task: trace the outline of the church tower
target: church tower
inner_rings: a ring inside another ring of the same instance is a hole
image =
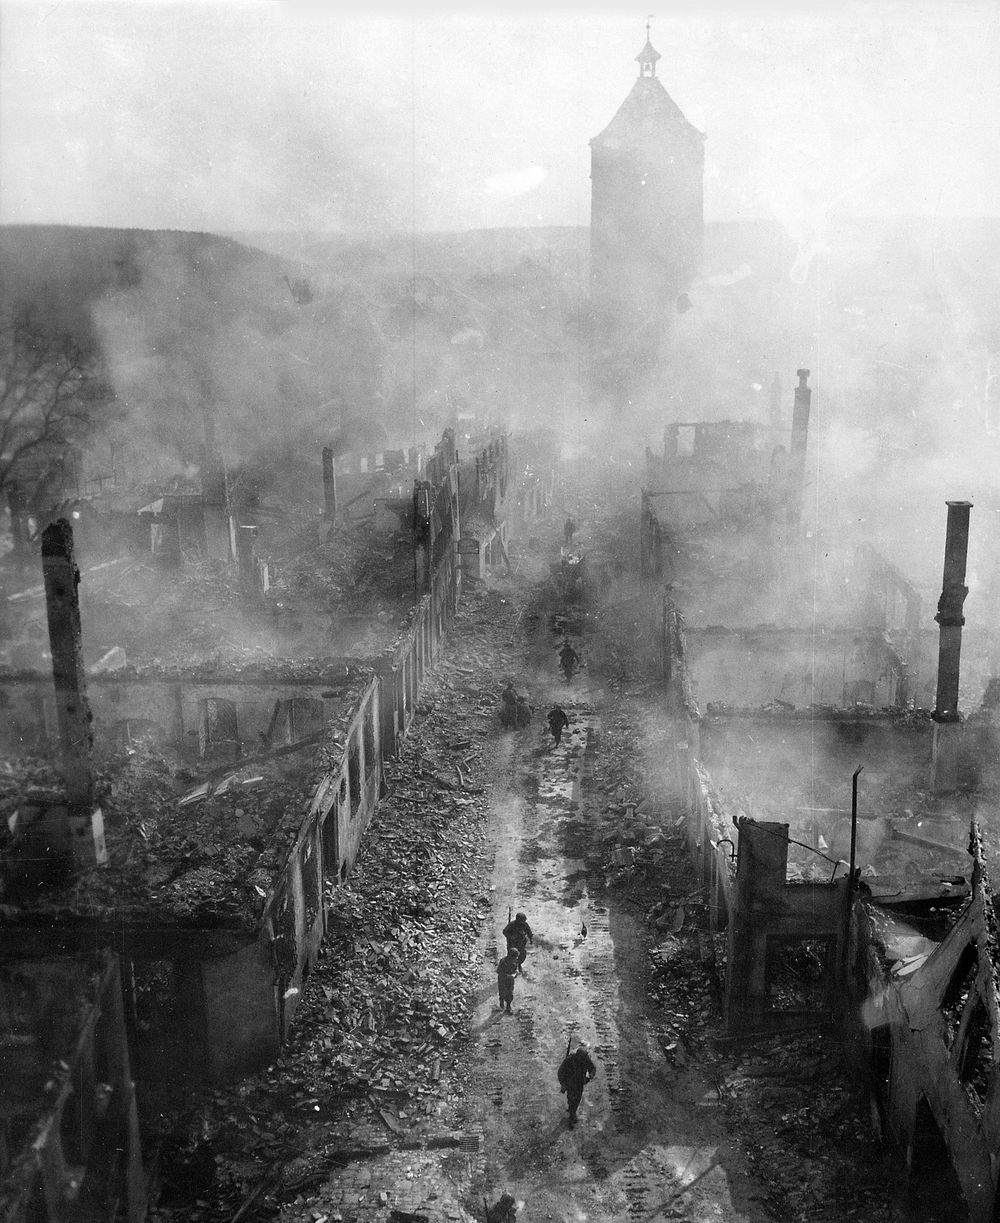
[[[591,141],[591,289],[595,334],[595,391],[624,408],[648,385],[674,314],[686,305],[685,292],[698,270],[702,254],[704,138],[686,119],[657,76],[658,53],[651,44],[647,25],[647,41],[637,57],[639,77],[608,126]]]

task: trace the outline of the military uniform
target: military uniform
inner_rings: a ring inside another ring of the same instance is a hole
[[[516,954],[519,969],[526,958],[528,941],[533,942],[533,933],[524,914],[519,913],[502,931],[507,944],[508,955]]]
[[[596,1067],[585,1046],[581,1046],[561,1062],[557,1075],[561,1090],[567,1095],[567,1104],[570,1126],[575,1125],[577,1110],[581,1102],[585,1085],[596,1076]]]
[[[499,961],[497,970],[498,990],[500,1008],[510,1012],[514,994],[514,985],[519,966],[516,953],[510,951]]]

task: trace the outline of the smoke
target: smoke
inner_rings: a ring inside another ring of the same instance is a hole
[[[299,264],[230,240],[193,234],[133,234],[120,276],[92,300],[92,318],[119,399],[129,414],[128,438],[152,466],[169,472],[198,462],[209,430],[230,465],[274,458],[302,453],[332,444],[338,453],[435,441],[458,416],[473,417],[480,426],[536,427],[540,409],[549,425],[573,432],[588,414],[579,233],[558,231],[532,251],[528,242],[459,235],[424,238],[418,248],[397,239],[315,241],[298,244],[304,258]]]
[[[198,462],[208,433],[213,432],[225,459],[233,465],[273,453],[277,437],[281,449],[314,448],[355,420],[370,419],[380,388],[377,338],[362,306],[345,287],[314,295],[307,278],[290,278],[282,261],[226,240],[199,235],[174,234],[138,239],[128,280],[97,300],[92,308],[96,331],[119,399],[129,414],[129,441],[156,466]]]
[[[779,411],[786,429],[790,424],[795,369],[812,370],[813,401],[806,505],[810,526],[860,527],[922,580],[939,567],[936,554],[928,570],[922,538],[931,532],[944,499],[982,495],[993,487],[992,456],[998,424],[997,368],[1000,364],[1000,226],[989,222],[937,222],[913,220],[879,224],[842,221],[827,229],[826,252],[811,262],[809,275],[801,285],[790,275],[801,255],[802,243],[776,225],[709,226],[703,277],[689,290],[694,308],[674,318],[666,350],[660,421],[733,419],[768,422],[769,390],[777,373],[784,389]]]
[[[809,463],[811,516],[816,525],[854,520],[919,583],[935,582],[940,572],[940,551],[926,545],[943,530],[944,500],[992,498],[997,423],[989,372],[997,356],[1000,316],[994,295],[1000,287],[1000,227],[984,223],[910,223],[866,235],[857,227],[845,231],[837,263],[828,267],[819,288],[817,312],[819,339],[814,377],[814,450]]]

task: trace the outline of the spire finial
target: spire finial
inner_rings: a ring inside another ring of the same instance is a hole
[[[647,15],[646,28],[647,39],[644,47],[636,59],[640,66],[640,76],[655,76],[656,70],[655,65],[660,56],[651,45],[650,38],[651,22],[654,16],[653,14]]]

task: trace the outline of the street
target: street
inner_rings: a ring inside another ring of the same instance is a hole
[[[727,1144],[717,1094],[697,1073],[678,1073],[667,1063],[647,1018],[647,1002],[642,985],[646,931],[610,897],[591,897],[584,854],[600,799],[591,782],[606,766],[600,714],[608,693],[588,664],[567,683],[557,665],[560,640],[542,615],[525,642],[524,670],[535,715],[530,729],[505,734],[491,806],[491,832],[497,843],[492,886],[494,927],[483,931],[484,982],[475,1016],[475,1060],[482,1085],[482,1125],[490,1181],[524,1202],[523,1219],[608,1220],[663,1218],[750,1220],[766,1217],[747,1205],[745,1173],[738,1153]],[[516,988],[513,1017],[500,1012],[490,971],[497,961],[509,907],[525,911],[536,937]],[[577,1127],[570,1131],[555,1072],[570,1040],[586,1040],[599,1071],[586,1091]],[[556,747],[543,716],[554,701],[565,707],[571,724]],[[588,641],[573,642],[586,661]]]

